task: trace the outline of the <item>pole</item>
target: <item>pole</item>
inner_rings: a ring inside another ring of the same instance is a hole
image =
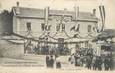
[[[46,7],[45,10],[45,24],[47,27],[48,30],[48,24],[49,12],[49,7]]]

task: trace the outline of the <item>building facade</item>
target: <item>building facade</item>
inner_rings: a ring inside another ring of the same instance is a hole
[[[79,9],[74,11],[70,11],[65,9],[63,10],[52,10],[48,7],[47,7],[44,9],[38,9],[32,8],[20,7],[18,3],[17,6],[12,8],[12,10],[10,13],[11,15],[9,21],[11,21],[9,24],[8,28],[10,28],[12,33],[18,35],[19,38],[18,39],[14,37],[13,39],[13,37],[14,35],[9,38],[5,38],[11,42],[17,43],[21,42],[21,47],[23,42],[24,48],[24,53],[26,49],[25,46],[26,45],[31,44],[28,41],[27,37],[29,36],[33,39],[34,39],[32,43],[34,43],[34,45],[29,47],[35,48],[35,47],[42,38],[42,40],[46,39],[44,37],[48,38],[47,42],[48,41],[51,47],[51,45],[52,45],[59,48],[61,47],[62,49],[65,47],[76,49],[76,45],[78,45],[83,48],[88,46],[88,42],[94,38],[98,35],[97,29],[98,23],[99,22],[97,17],[96,16],[96,9],[92,10],[92,13],[88,12],[83,12],[79,11]],[[41,47],[46,43],[46,40],[40,43]],[[28,47],[27,45],[26,47]],[[21,53],[22,55],[22,52]]]
[[[13,15],[14,13],[13,18],[13,32],[20,35],[25,36],[26,36],[27,30],[28,32],[28,25],[31,29],[32,33],[34,37],[39,37],[43,32],[42,27],[41,29],[42,25],[42,24],[46,24],[47,21],[48,21],[48,25],[52,26],[51,27],[49,31],[50,31],[50,35],[52,36],[58,31],[56,30],[59,25],[61,29],[61,25],[59,24],[64,24],[64,29],[70,37],[74,36],[75,32],[78,32],[82,38],[83,36],[84,38],[88,36],[88,34],[91,34],[95,36],[98,33],[95,30],[96,26],[97,28],[98,22],[98,18],[97,18],[94,10],[93,9],[92,13],[88,12],[82,12],[78,11],[78,14],[76,18],[75,12],[76,13],[75,11],[59,10],[50,10],[48,7],[48,20],[46,21],[46,13],[47,15],[46,11],[47,9],[40,9],[28,8],[17,6],[18,7],[13,7],[12,9]],[[72,29],[72,27],[74,27],[75,25],[75,28]]]

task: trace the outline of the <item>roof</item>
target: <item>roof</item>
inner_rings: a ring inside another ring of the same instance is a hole
[[[100,35],[100,36],[107,37],[115,37],[115,29],[105,29]]]
[[[45,17],[44,10],[45,9],[38,9],[32,8],[18,7],[13,7],[14,12],[16,13],[17,12],[16,9],[19,8],[19,10],[20,14],[16,14],[17,16],[24,17],[31,17],[40,18],[44,18]],[[49,15],[65,15],[74,17],[75,12],[74,11],[70,11],[58,10],[50,10],[49,13]],[[79,12],[79,16],[78,19],[83,19],[88,20],[86,19],[91,20],[93,19],[97,21],[97,17],[92,14],[93,13],[87,12]]]
[[[114,35],[115,37],[115,29],[106,29],[102,32],[104,33],[111,34],[109,35]]]
[[[99,39],[103,40],[109,38],[115,37],[115,29],[106,29],[98,35],[94,40],[98,40]]]

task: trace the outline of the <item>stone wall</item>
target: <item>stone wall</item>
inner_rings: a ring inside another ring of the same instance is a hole
[[[22,56],[23,54],[24,56],[24,48],[22,44],[14,44],[5,40],[0,40],[0,57],[4,57],[17,58]]]

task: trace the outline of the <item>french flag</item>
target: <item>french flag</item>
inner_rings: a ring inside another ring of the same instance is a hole
[[[102,27],[101,31],[103,31],[105,22],[105,9],[104,5],[100,5],[99,8],[101,19],[102,23]]]

